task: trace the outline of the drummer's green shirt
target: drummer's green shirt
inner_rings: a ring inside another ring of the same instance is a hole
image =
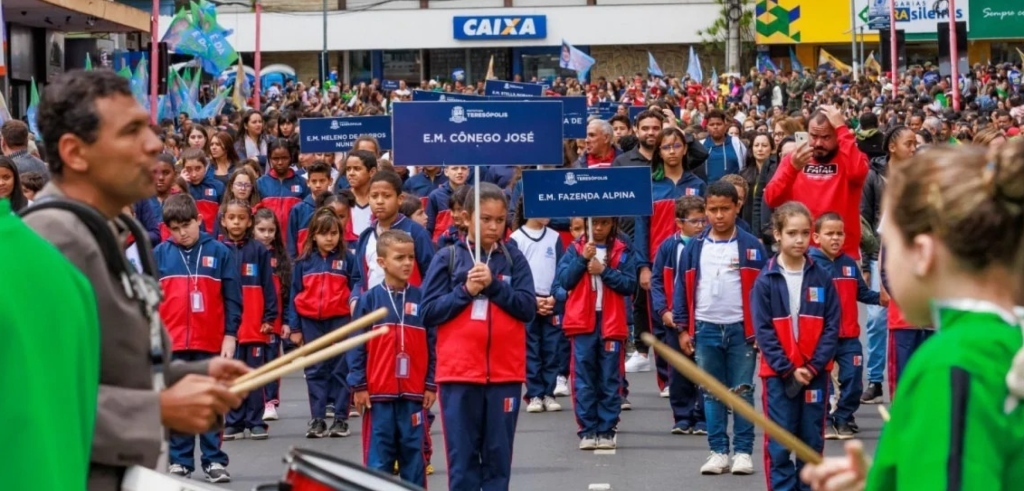
[[[97,403],[100,344],[96,300],[89,282],[59,251],[28,228],[12,211],[8,199],[0,201],[0,368],[0,488],[15,490],[84,490],[86,485]]]
[[[868,491],[942,491],[968,490],[991,491],[1024,489],[1024,405],[1007,404],[1008,391],[1006,378],[1014,356],[1022,346],[1022,331],[1016,318],[990,304],[968,300],[938,304],[934,310],[938,333],[914,353],[901,378],[891,411],[891,419],[885,425],[868,478]]]

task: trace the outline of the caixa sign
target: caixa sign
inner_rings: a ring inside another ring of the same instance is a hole
[[[465,40],[492,39],[546,39],[546,15],[534,15],[532,16],[457,16],[453,18],[454,38]]]

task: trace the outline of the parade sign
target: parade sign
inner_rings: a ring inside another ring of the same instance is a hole
[[[520,97],[538,97],[543,95],[544,88],[543,84],[513,82],[494,80],[487,80],[485,83],[484,95],[491,96]]]
[[[649,167],[608,167],[610,168],[526,170],[522,172],[524,214],[528,218],[535,218],[646,216],[653,213],[652,179]]]
[[[398,90],[400,86],[399,81],[395,80],[382,80],[382,90],[387,91],[393,91]]]
[[[517,97],[493,96],[489,100],[535,101],[560,102],[563,104],[563,137],[567,139],[572,138],[585,138],[586,134],[586,119],[588,114],[588,110],[585,97]]]
[[[485,102],[434,102],[430,103],[410,102],[395,104],[393,108],[392,133],[395,145],[393,151],[397,165],[561,165],[563,160],[562,106],[560,102],[522,102],[489,101]]]
[[[364,135],[376,137],[381,149],[392,149],[391,116],[360,116],[358,117],[305,118],[299,119],[300,149],[301,153],[325,153],[344,152],[351,149],[356,139]]]
[[[454,93],[419,90],[414,90],[412,94],[412,102],[435,101],[482,101],[487,100],[487,97],[478,95]]]

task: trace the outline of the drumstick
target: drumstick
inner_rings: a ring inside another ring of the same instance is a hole
[[[657,355],[661,357],[671,365],[681,374],[705,389],[720,401],[754,424],[760,427],[769,435],[786,448],[794,452],[799,459],[805,462],[813,464],[821,464],[822,456],[797,437],[763,415],[738,395],[731,391],[715,378],[698,367],[693,361],[667,345],[659,341],[649,333],[644,333],[640,336],[645,343],[656,351]]]
[[[355,331],[364,328],[385,317],[388,311],[382,307],[370,313],[293,350],[286,354],[266,364],[261,367],[239,377],[233,383],[238,384],[262,375],[287,364],[298,358],[317,351],[338,341]]]
[[[263,373],[257,377],[234,383],[230,386],[230,391],[236,394],[249,392],[276,380],[289,373],[337,356],[346,351],[361,345],[376,337],[389,333],[389,327],[384,326],[343,341],[299,359],[291,363]]]
[[[878,411],[883,421],[884,422],[888,422],[890,419],[890,414],[888,410],[885,406],[881,405],[878,406]]]

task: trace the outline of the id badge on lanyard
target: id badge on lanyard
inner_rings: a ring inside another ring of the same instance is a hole
[[[396,357],[396,369],[395,373],[396,378],[401,379],[406,379],[409,377],[410,365],[410,357],[405,352],[399,352]]]
[[[487,320],[487,317],[489,305],[489,301],[486,297],[480,296],[473,300],[471,311],[471,320],[483,321]]]
[[[192,313],[201,313],[205,312],[205,306],[204,297],[202,292],[198,290],[195,290],[190,293],[190,301],[191,309]]]

